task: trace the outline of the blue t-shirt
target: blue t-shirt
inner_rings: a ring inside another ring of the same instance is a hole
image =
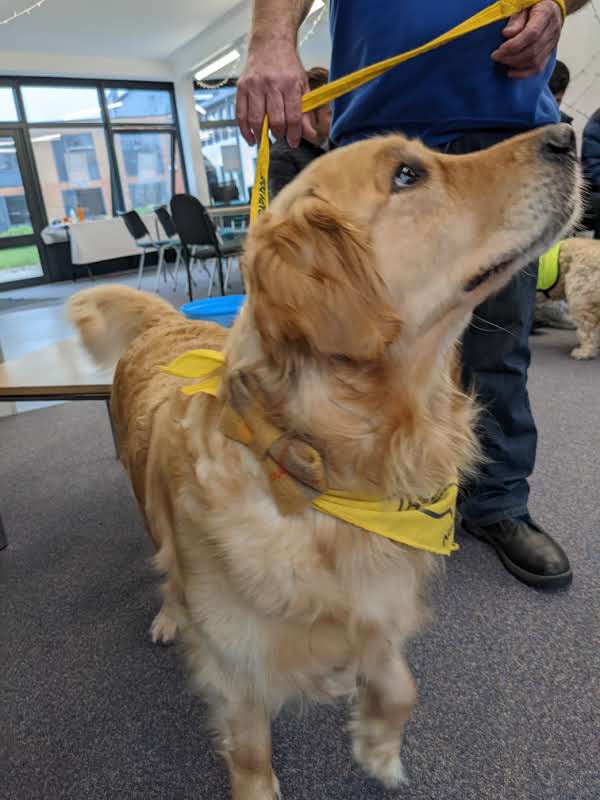
[[[432,146],[441,145],[469,131],[496,129],[525,130],[559,121],[559,111],[547,84],[555,62],[553,57],[542,74],[523,80],[507,78],[507,68],[492,61],[491,54],[504,40],[501,34],[506,20],[484,28],[398,66],[384,75],[335,101],[331,137],[336,144],[345,144],[377,133],[399,131],[411,137],[419,137]],[[330,15],[333,48],[331,80],[429,41],[489,5],[490,0],[347,0],[331,0]]]

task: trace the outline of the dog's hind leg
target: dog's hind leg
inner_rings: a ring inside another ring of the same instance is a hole
[[[351,724],[354,757],[367,773],[381,781],[387,788],[396,788],[407,780],[400,757],[401,741],[405,725],[410,715],[416,699],[416,687],[408,666],[402,656],[389,651],[384,654],[379,653],[380,659],[370,655],[369,663],[363,671],[364,684],[359,691],[358,701]]]
[[[257,703],[225,701],[224,705],[219,707],[215,723],[219,740],[219,746],[227,764],[231,781],[232,800],[280,800],[279,785],[271,765],[271,723],[270,716],[266,709]]]
[[[574,314],[574,318],[577,324],[577,334],[579,341],[579,347],[573,349],[571,353],[572,358],[579,360],[594,359],[600,351],[600,321],[595,318],[591,320],[579,318]]]

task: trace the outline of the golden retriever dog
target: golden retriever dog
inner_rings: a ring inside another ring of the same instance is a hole
[[[280,793],[271,762],[271,719],[286,702],[297,697],[318,701],[356,695],[351,726],[354,756],[368,773],[393,788],[405,779],[400,753],[402,732],[417,696],[402,649],[426,619],[424,588],[440,557],[369,532],[307,506],[290,515],[282,513],[274,497],[271,480],[253,450],[223,434],[219,423],[241,385],[261,407],[265,422],[319,453],[328,489],[420,503],[472,469],[477,456],[473,400],[457,386],[456,344],[474,308],[569,230],[579,213],[579,177],[570,127],[557,126],[524,135],[481,153],[457,157],[438,154],[400,136],[374,138],[332,152],[315,162],[283,191],[250,230],[243,265],[248,298],[231,332],[212,324],[187,321],[163,300],[122,287],[93,288],[71,300],[70,314],[88,351],[100,361],[120,357],[114,380],[112,404],[122,457],[157,551],[156,563],[165,576],[163,605],[151,628],[153,639],[164,642],[181,636],[193,679],[212,704],[218,746],[228,764],[233,800],[274,800]],[[158,369],[185,351],[198,348],[224,350],[225,362],[218,396],[182,394],[186,382]]]
[[[571,351],[571,356],[578,360],[594,359],[600,351],[600,241],[591,239],[571,238],[561,243],[559,262],[559,281],[546,295],[553,300],[566,299],[573,319],[577,327],[578,346]]]

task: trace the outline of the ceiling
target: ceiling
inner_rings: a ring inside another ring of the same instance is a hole
[[[139,59],[165,59],[233,7],[239,0],[95,0],[46,0],[45,4],[31,13],[0,27],[0,52],[13,51],[27,51]],[[4,19],[13,13],[32,4],[36,0],[0,0],[0,19]]]

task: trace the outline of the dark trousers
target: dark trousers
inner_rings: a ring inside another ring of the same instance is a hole
[[[528,513],[529,478],[535,465],[537,433],[528,397],[527,379],[530,356],[528,340],[533,318],[536,292],[537,263],[516,276],[502,292],[490,298],[477,308],[463,339],[463,380],[466,387],[474,386],[480,404],[483,408],[480,424],[480,436],[486,460],[473,483],[465,488],[458,509],[466,520],[482,524],[491,524],[505,518],[523,516]],[[462,154],[484,149],[516,134],[516,131],[470,133],[452,142],[444,148],[444,152]]]
[[[588,207],[584,221],[584,225],[594,231],[594,239],[600,239],[600,186],[594,186],[591,190],[588,199]]]

